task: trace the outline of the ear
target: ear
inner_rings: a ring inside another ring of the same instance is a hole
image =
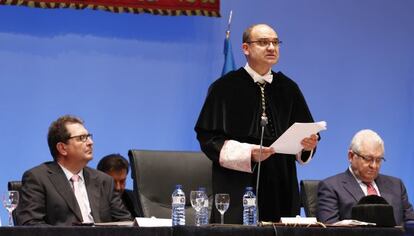
[[[58,142],[56,145],[56,147],[60,155],[65,156],[67,155],[66,144],[65,144],[62,142]]]
[[[354,155],[352,151],[350,150],[348,150],[348,159],[350,163],[351,163],[354,157]]]
[[[248,56],[249,54],[249,49],[248,51],[249,47],[249,44],[245,43],[242,44],[242,49],[245,56]]]

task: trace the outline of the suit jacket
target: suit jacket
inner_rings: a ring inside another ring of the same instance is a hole
[[[352,174],[349,169],[343,173],[330,177],[320,182],[318,188],[318,205],[317,214],[319,221],[327,223],[333,223],[345,219],[351,219],[351,210],[361,198],[365,196],[360,186]],[[405,186],[400,179],[393,177],[379,174],[375,181],[381,196],[393,207],[394,215],[397,225],[402,225],[405,221],[414,220],[414,214],[412,206],[409,202]]]
[[[73,192],[70,184],[60,166],[55,162],[46,162],[25,172],[22,178],[22,184],[20,200],[17,210],[17,224],[22,225],[72,225],[76,223],[82,222],[82,215],[75,196]],[[86,167],[83,170],[84,177],[92,215],[95,222],[107,222],[123,220],[130,220],[131,216],[122,203],[120,196],[114,190],[113,178],[99,171]]]
[[[133,217],[141,217],[145,216],[143,214],[141,205],[136,196],[133,190],[125,189],[121,197],[124,205],[128,210],[132,216]]]

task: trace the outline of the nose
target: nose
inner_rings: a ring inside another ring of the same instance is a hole
[[[87,139],[87,143],[88,145],[92,145],[94,143],[92,139],[93,138],[89,136]]]
[[[370,162],[370,166],[373,168],[379,168],[380,164],[380,163],[375,160],[373,160]]]
[[[121,183],[117,182],[115,182],[115,190],[119,192],[122,188],[121,187]]]
[[[269,42],[269,44],[267,48],[269,50],[273,50],[271,51],[275,50],[276,46],[271,42]]]

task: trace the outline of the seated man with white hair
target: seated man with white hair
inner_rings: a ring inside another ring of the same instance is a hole
[[[385,175],[379,174],[380,168],[385,161],[384,154],[384,143],[380,136],[374,131],[366,129],[356,133],[352,140],[348,153],[348,158],[350,165],[346,171],[326,179],[320,182],[318,188],[318,203],[317,216],[320,221],[326,223],[334,223],[346,219],[351,219],[351,213],[352,207],[356,205],[361,198],[368,195],[378,195],[384,198],[393,208],[395,221],[397,225],[401,225],[405,222],[414,220],[414,214],[412,205],[409,202],[405,186],[401,180],[397,178]]]

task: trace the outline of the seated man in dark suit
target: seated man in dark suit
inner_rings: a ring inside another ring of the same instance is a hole
[[[353,138],[348,152],[349,168],[343,173],[328,178],[320,182],[318,188],[318,207],[317,214],[319,221],[327,223],[334,223],[346,219],[351,219],[351,210],[363,196],[375,194],[383,197],[393,208],[395,220],[397,225],[402,225],[404,222],[414,220],[414,214],[412,206],[409,202],[405,186],[401,180],[397,178],[385,175],[379,174],[381,164],[385,161],[384,156],[384,143],[380,136],[372,130],[360,130]]]
[[[22,178],[21,198],[17,210],[17,224],[22,225],[53,225],[66,226],[83,223],[120,221],[131,220],[131,216],[124,206],[118,193],[114,191],[114,183],[111,177],[99,171],[86,167],[87,163],[93,158],[93,145],[92,136],[84,126],[82,120],[73,116],[66,115],[59,118],[50,125],[48,133],[48,145],[54,161],[44,163],[25,172]]]
[[[102,158],[97,165],[97,169],[113,177],[115,185],[115,191],[119,192],[122,196],[122,201],[133,217],[141,217],[143,216],[141,208],[139,202],[135,196],[133,191],[125,188],[126,184],[126,180],[129,170],[129,164],[127,160],[123,156],[119,154],[111,154]]]

